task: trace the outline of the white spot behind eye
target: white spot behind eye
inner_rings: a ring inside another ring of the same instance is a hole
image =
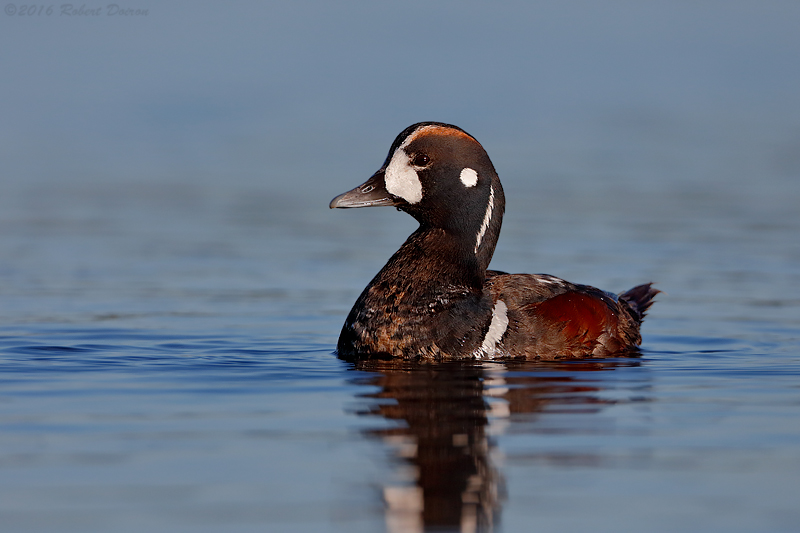
[[[409,158],[404,149],[404,145],[400,145],[395,151],[390,162],[385,171],[385,180],[386,190],[391,194],[399,197],[411,204],[417,204],[422,198],[422,186],[418,175],[410,163]]]
[[[491,220],[494,204],[494,191],[493,187],[490,187],[490,193],[488,205],[485,214],[481,227],[477,235],[476,244],[475,243],[474,253],[478,254],[477,253],[483,238]]]
[[[478,180],[478,175],[476,171],[470,168],[466,167],[460,172],[460,179],[463,184],[467,187],[472,187],[476,185]]]

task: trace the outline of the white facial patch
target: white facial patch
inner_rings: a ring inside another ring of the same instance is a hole
[[[506,331],[509,322],[507,314],[507,306],[502,300],[498,300],[493,308],[492,317],[489,327],[478,353],[476,357],[492,357],[495,353],[497,349],[497,345]]]
[[[467,187],[473,187],[477,184],[478,178],[477,172],[473,169],[466,167],[460,172],[460,179],[463,184]]]
[[[493,187],[490,187],[490,193],[488,205],[485,214],[484,218],[482,222],[481,227],[477,235],[474,251],[477,254],[479,248],[486,231],[487,230],[491,220],[494,206],[494,191]]]
[[[393,195],[401,198],[410,204],[417,204],[422,198],[422,186],[418,174],[410,164],[409,157],[404,150],[405,143],[396,149],[389,164],[386,168],[385,173],[385,180],[386,190]]]

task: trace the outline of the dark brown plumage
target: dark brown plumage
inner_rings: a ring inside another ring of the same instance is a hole
[[[474,138],[456,126],[432,122],[411,125],[396,138],[382,168],[362,185],[333,199],[330,207],[394,206],[416,217],[420,225],[362,292],[345,321],[337,346],[340,357],[354,359],[375,357],[426,358],[509,358],[550,359],[616,356],[636,349],[641,341],[639,326],[657,291],[651,284],[640,285],[618,296],[584,285],[573,284],[549,275],[509,274],[487,270],[498,238],[505,204],[502,186],[487,153]]]

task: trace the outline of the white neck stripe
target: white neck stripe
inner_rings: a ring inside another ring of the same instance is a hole
[[[494,190],[492,186],[490,186],[490,193],[488,205],[485,214],[481,227],[477,235],[476,244],[475,243],[474,253],[478,254],[477,253],[483,238],[491,220],[492,215],[494,206]]]

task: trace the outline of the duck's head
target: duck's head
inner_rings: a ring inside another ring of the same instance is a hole
[[[395,140],[382,167],[365,183],[332,199],[330,208],[349,208],[375,206],[393,206],[412,215],[425,228],[438,228],[458,239],[471,248],[483,268],[487,268],[499,234],[504,208],[504,195],[498,176],[487,153],[476,139],[456,126],[435,122],[422,122],[406,128]]]

